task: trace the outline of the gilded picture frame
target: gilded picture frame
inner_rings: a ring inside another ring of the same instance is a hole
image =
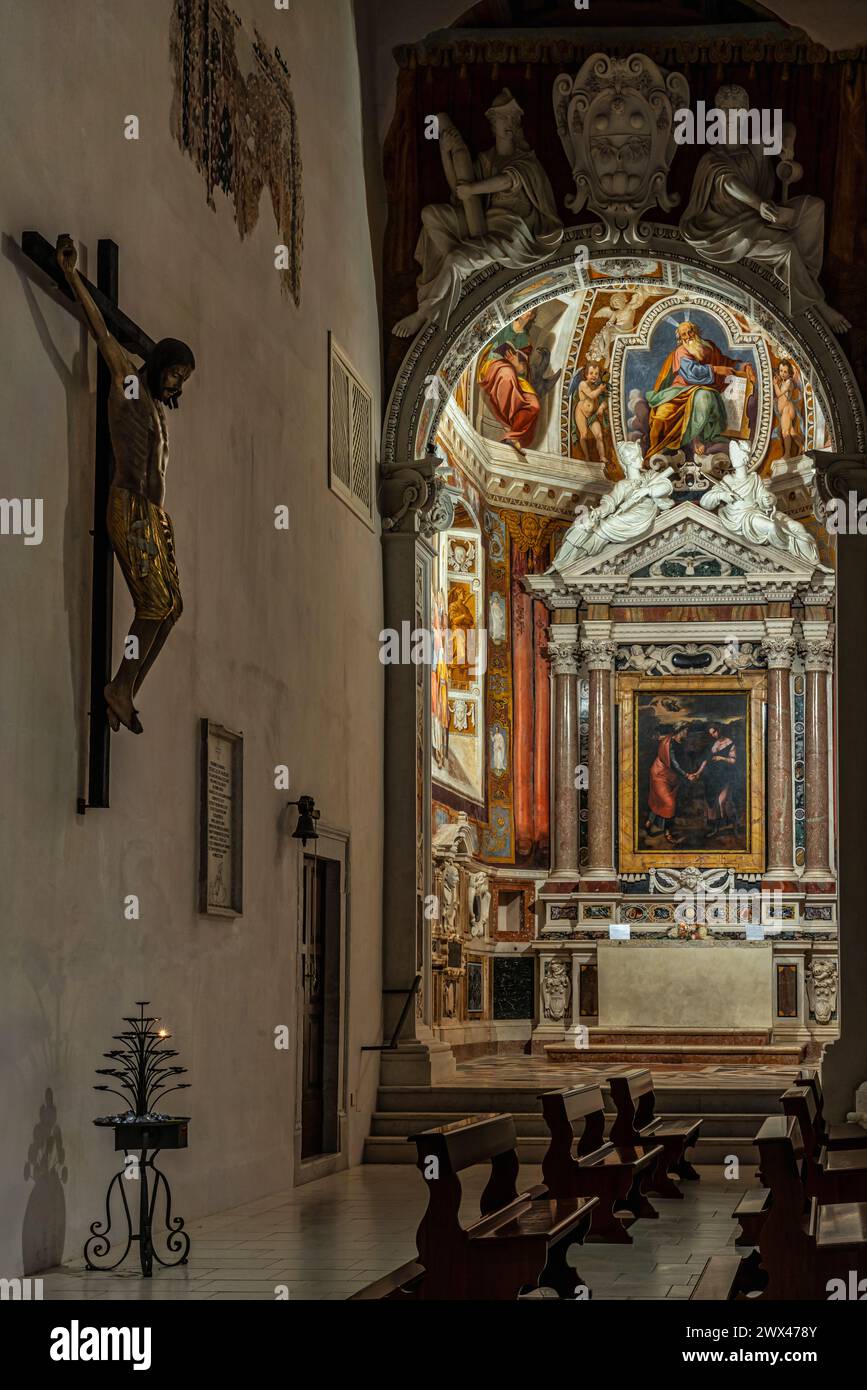
[[[764,672],[747,672],[729,676],[654,676],[621,673],[617,678],[616,697],[619,708],[619,871],[634,872],[656,867],[727,867],[747,873],[765,870],[765,707],[767,699],[767,678]]]

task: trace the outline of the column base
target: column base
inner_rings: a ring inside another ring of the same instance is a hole
[[[837,885],[831,870],[827,869],[808,870],[802,875],[801,883],[805,891],[810,894],[821,893],[832,895],[836,894]]]
[[[548,878],[538,891],[537,898],[550,897],[564,898],[579,890],[579,873],[577,869],[566,872],[562,877],[555,874]]]
[[[788,893],[797,893],[801,891],[800,879],[794,866],[783,866],[770,866],[761,877],[762,888]]]
[[[581,873],[580,883],[581,892],[619,892],[620,885],[616,870],[612,867],[589,869]]]
[[[428,1042],[413,1041],[399,1044],[395,1050],[383,1051],[381,1055],[380,1084],[384,1086],[427,1086],[447,1084],[454,1079],[456,1072],[456,1062],[451,1048],[447,1043],[434,1041]]]

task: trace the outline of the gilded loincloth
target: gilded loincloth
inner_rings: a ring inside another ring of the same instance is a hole
[[[107,527],[110,539],[134,603],[136,618],[161,621],[169,617],[178,618],[182,610],[179,577],[175,558],[173,526],[169,515],[160,507],[146,498],[121,488],[111,487],[107,511]]]

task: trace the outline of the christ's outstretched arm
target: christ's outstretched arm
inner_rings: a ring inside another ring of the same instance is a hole
[[[82,307],[90,332],[111,373],[113,383],[118,389],[122,389],[125,376],[136,369],[129,356],[109,331],[101,313],[82,280],[77,268],[77,252],[69,234],[61,234],[58,238],[56,250],[58,264]]]

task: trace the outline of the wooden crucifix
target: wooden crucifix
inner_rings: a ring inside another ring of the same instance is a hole
[[[98,347],[96,442],[95,452],[88,798],[78,798],[77,811],[109,806],[110,732],[123,726],[138,734],[143,730],[133,698],[163,645],[182,608],[171,521],[163,506],[169,442],[164,410],[176,408],[183,384],[196,366],[191,349],[174,338],[155,342],[118,308],[118,248],[113,241],[99,240],[96,287],[79,274],[72,239],[63,233],[54,247],[37,232],[24,232],[21,249],[51,279],[65,297],[80,306],[87,326]],[[117,558],[135,606],[135,615],[118,670],[112,679],[113,553]],[[145,359],[138,369],[130,354]]]

